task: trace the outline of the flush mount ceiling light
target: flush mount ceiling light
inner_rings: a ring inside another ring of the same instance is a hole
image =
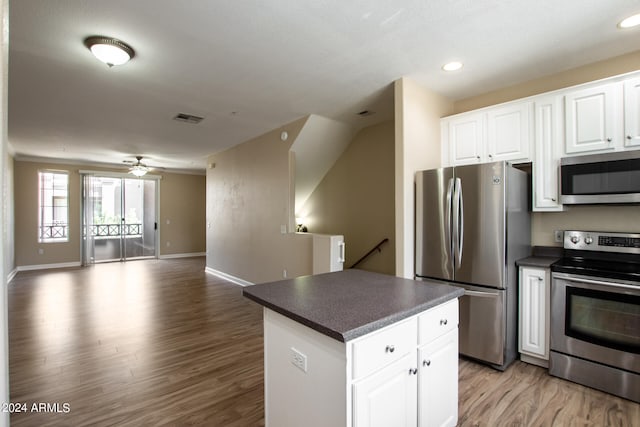
[[[625,29],[633,27],[640,25],[640,13],[630,16],[623,20],[618,24],[618,28],[623,29]]]
[[[445,71],[450,71],[448,72],[455,71],[456,71],[462,68],[463,64],[462,63],[457,61],[453,61],[443,65],[442,68]]]
[[[111,67],[115,65],[121,65],[127,62],[136,55],[133,49],[125,43],[117,39],[103,36],[89,36],[84,41],[85,46],[90,50],[97,59]]]
[[[129,173],[130,173],[138,177],[144,176],[149,170],[150,172],[150,168],[143,164],[141,161],[143,157],[141,156],[136,156],[136,158],[137,162],[132,164],[132,165],[129,169]]]

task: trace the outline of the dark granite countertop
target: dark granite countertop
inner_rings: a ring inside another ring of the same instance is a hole
[[[243,295],[274,311],[339,341],[346,342],[416,314],[463,295],[465,290],[437,281],[417,281],[354,269],[309,276],[250,286],[243,289]]]
[[[549,268],[552,264],[560,259],[563,255],[563,251],[562,247],[548,247],[534,246],[531,256],[521,259],[516,261],[516,265],[519,266],[545,268]]]
[[[531,256],[530,257],[524,258],[516,261],[516,265],[519,266],[529,267],[548,268],[555,262],[559,260],[559,257]]]

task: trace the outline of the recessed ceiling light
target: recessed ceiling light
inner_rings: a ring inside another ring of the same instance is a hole
[[[617,26],[621,29],[624,29],[634,27],[640,25],[640,13],[628,17],[620,22]]]
[[[442,68],[445,71],[456,71],[462,68],[463,64],[462,63],[457,61],[453,61],[443,65]]]
[[[103,36],[92,36],[85,39],[84,42],[85,46],[90,50],[97,59],[105,63],[110,67],[117,65],[121,65],[127,62],[134,57],[135,53],[133,49],[125,43],[117,39]]]

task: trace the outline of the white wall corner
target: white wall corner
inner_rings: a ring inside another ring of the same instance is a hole
[[[410,79],[403,77],[395,82],[395,87],[396,153],[396,275],[400,277],[413,278],[415,273],[414,249],[415,243],[415,173],[420,170],[437,168],[441,166],[441,155],[440,118],[449,114],[453,108],[452,101],[418,84]]]
[[[5,265],[5,251],[7,251],[4,230],[7,224],[6,211],[7,202],[4,197],[0,205],[0,228],[3,234],[2,243],[0,247],[0,402],[6,403],[10,402],[9,387],[9,371],[8,328],[7,275],[5,270],[10,267]],[[5,165],[7,161],[8,151],[7,122],[8,112],[8,69],[9,17],[8,6],[9,0],[0,0],[0,130],[0,154],[3,167],[0,176],[0,189],[5,190]],[[0,411],[0,427],[9,426],[9,411]],[[12,240],[8,244],[13,245]]]
[[[320,116],[311,114],[291,146],[291,151],[295,153],[295,160],[294,164],[295,170],[295,214],[302,207],[317,186],[346,149],[355,135],[355,129],[347,124]]]

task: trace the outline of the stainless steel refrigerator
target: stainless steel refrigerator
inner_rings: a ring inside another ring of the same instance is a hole
[[[530,224],[528,180],[527,173],[502,162],[453,167],[416,172],[416,277],[445,280],[465,289],[465,294],[460,300],[459,350],[461,354],[484,362],[498,369],[504,369],[517,357],[517,272],[515,261],[530,254]]]

